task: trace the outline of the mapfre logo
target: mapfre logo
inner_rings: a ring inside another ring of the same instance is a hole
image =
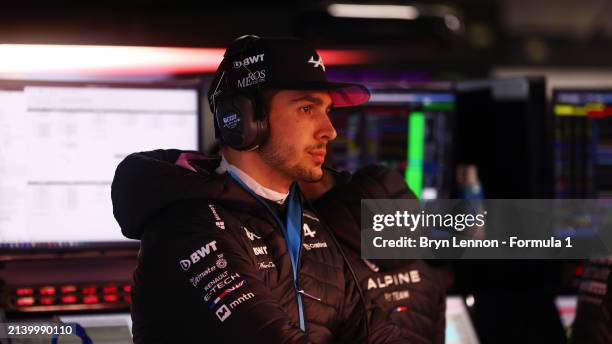
[[[238,69],[244,66],[248,66],[249,65],[264,61],[264,54],[257,54],[259,55],[251,56],[246,58],[241,61],[234,61],[233,64],[235,69]]]
[[[217,252],[216,241],[211,241],[196,251],[192,253],[189,257],[191,259],[186,259],[179,262],[182,269],[186,271],[194,264],[198,262],[212,252]]]

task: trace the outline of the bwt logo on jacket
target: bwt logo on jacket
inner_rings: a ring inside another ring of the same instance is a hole
[[[194,264],[198,262],[212,252],[217,251],[216,241],[211,241],[194,252],[189,256],[190,259],[181,260],[180,265],[185,272],[190,268],[192,264]]]
[[[248,57],[244,59],[241,61],[234,61],[233,64],[235,69],[238,69],[242,67],[242,66],[246,66],[260,62],[263,62],[264,58],[264,53]]]
[[[260,255],[264,254],[268,254],[267,250],[267,246],[261,246],[259,247],[253,247],[254,254],[257,256]]]

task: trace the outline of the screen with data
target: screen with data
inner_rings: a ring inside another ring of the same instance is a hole
[[[0,81],[0,249],[37,249],[91,246],[113,243],[128,244],[113,216],[110,190],[116,166],[130,153],[161,148],[172,148],[194,150],[199,148],[199,88],[196,83],[187,85],[139,85],[56,83],[17,83]]]
[[[370,164],[381,164],[395,170],[403,175],[408,185],[417,197],[425,199],[447,198],[453,176],[452,170],[455,97],[451,91],[444,91],[371,89],[371,97],[369,102],[359,107],[334,109],[330,116],[338,134],[336,139],[330,143],[331,162],[336,168],[353,172],[361,167]]]
[[[588,198],[611,199],[612,193],[612,90],[565,90],[559,89],[554,92],[553,107],[553,112],[555,116],[555,186],[556,198]]]

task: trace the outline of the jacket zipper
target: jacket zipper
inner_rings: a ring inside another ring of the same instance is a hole
[[[294,278],[295,285],[294,285],[296,292],[296,300],[298,308],[298,317],[303,318],[299,320],[304,321],[304,329],[305,327],[306,321],[304,312],[303,307],[303,302],[300,291],[299,286],[299,281],[301,261],[301,257],[303,249],[303,243],[304,239],[303,230],[303,208],[301,213],[299,232],[300,230],[300,249],[299,249],[295,270],[296,268],[295,280]]]

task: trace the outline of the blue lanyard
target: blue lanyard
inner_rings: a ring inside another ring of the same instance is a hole
[[[305,325],[302,295],[298,291],[297,281],[298,277],[299,256],[301,244],[301,232],[302,210],[299,198],[299,193],[297,189],[297,184],[292,184],[288,198],[288,204],[287,208],[286,221],[281,220],[277,211],[271,208],[268,203],[255,193],[235,174],[231,171],[227,172],[241,187],[247,191],[271,213],[280,227],[288,247],[291,260],[298,307],[300,326],[301,330],[305,332]]]
[[[81,340],[82,344],[93,344],[93,343],[92,339],[88,336],[85,330],[82,326],[77,323],[71,323],[74,327],[74,334],[80,338],[81,338]],[[58,342],[58,335],[54,335],[51,339],[51,343],[53,344],[57,344]]]

